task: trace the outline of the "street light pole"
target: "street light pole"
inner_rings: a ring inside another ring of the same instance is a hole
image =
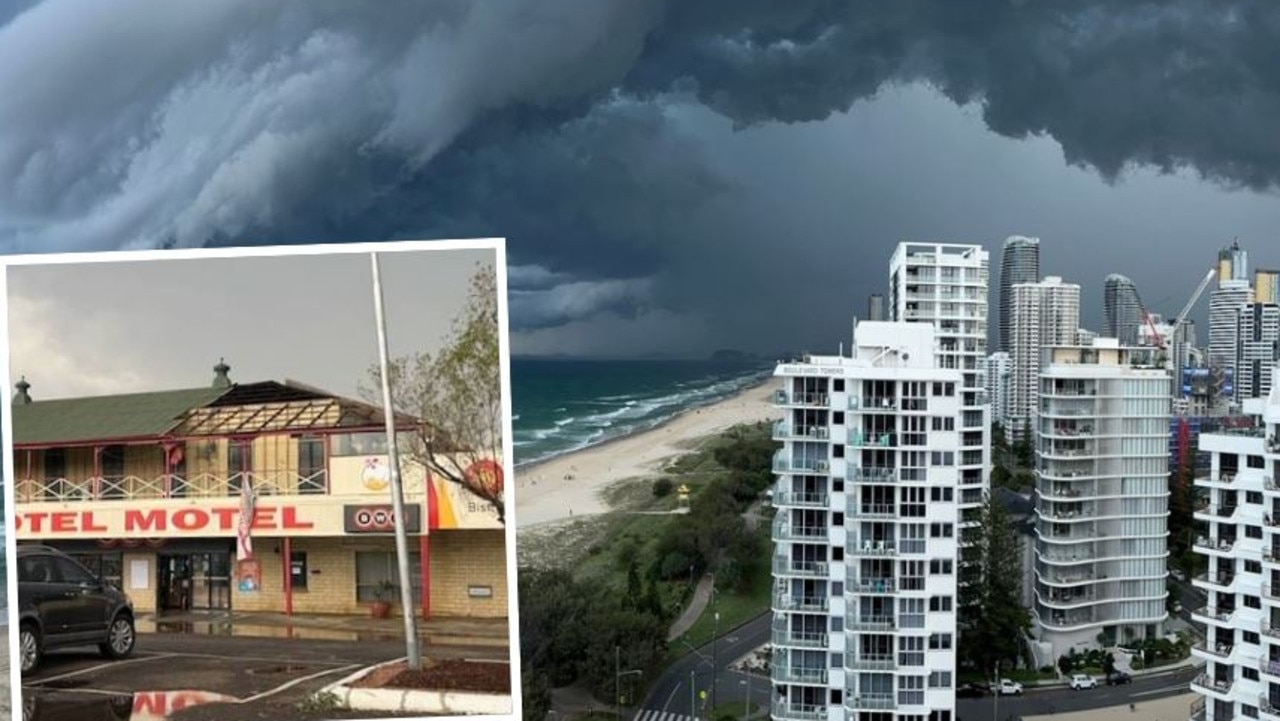
[[[718,610],[714,612],[714,619],[715,623],[713,631],[712,650],[712,680],[711,707],[714,711],[716,707],[716,695],[718,676],[717,646],[718,634],[718,628],[720,617]],[[713,586],[712,598],[714,604],[714,584]]]
[[[696,721],[697,717],[696,708],[696,695],[695,670],[690,670],[690,700],[691,704],[690,709],[690,718]]]
[[[998,717],[998,705],[1000,694],[999,666],[998,661],[995,664],[995,675],[996,677],[993,684],[993,721],[997,721]]]
[[[381,280],[377,253],[371,253],[371,258],[379,355],[384,417],[388,448],[389,478],[393,505],[395,536],[400,593],[405,634],[408,667],[415,671],[422,669],[416,626],[414,622],[405,519],[404,504],[401,483],[394,409],[392,402],[389,372],[388,347]]]

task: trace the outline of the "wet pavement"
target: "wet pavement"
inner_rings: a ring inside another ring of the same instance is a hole
[[[249,719],[291,719],[370,718],[370,712],[358,712],[353,715],[304,703],[316,691],[362,667],[404,656],[405,648],[401,639],[364,638],[352,641],[192,633],[175,631],[139,634],[135,655],[123,660],[106,661],[93,649],[49,652],[40,668],[23,680],[23,717],[25,721],[97,720],[124,721],[238,721]],[[427,654],[450,655],[448,647],[427,647]],[[497,657],[507,657],[504,649]]]

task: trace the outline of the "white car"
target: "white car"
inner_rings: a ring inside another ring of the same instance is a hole
[[[1070,686],[1073,690],[1092,689],[1098,686],[1097,680],[1091,676],[1084,674],[1074,674],[1070,681]]]
[[[996,689],[998,694],[1002,696],[1011,695],[1017,695],[1019,696],[1023,694],[1023,687],[1021,683],[1006,679],[1001,679]]]

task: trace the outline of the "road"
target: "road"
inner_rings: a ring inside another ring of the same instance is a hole
[[[252,719],[298,719],[369,718],[371,713],[299,708],[298,704],[319,689],[362,667],[404,656],[404,642],[393,639],[365,639],[358,643],[326,640],[139,633],[135,653],[128,659],[107,662],[93,649],[50,652],[36,671],[23,679],[23,710],[26,721],[54,721],[64,719],[160,719],[214,721],[248,721]]]
[[[961,719],[1002,721],[1010,716],[1019,717],[1081,710],[1133,703],[1140,708],[1143,701],[1187,693],[1190,681],[1200,670],[1192,668],[1164,674],[1136,678],[1132,684],[1076,692],[1064,687],[1030,689],[1023,697],[1001,697],[997,706],[993,699],[957,699],[957,721]],[[705,717],[705,711],[711,708],[712,648],[709,644],[692,652],[672,665],[655,683],[645,701],[633,716],[633,721],[686,721],[692,717]],[[770,611],[724,636],[714,645],[716,706],[749,698],[760,706],[767,706],[772,698],[771,681],[767,677],[728,670],[728,666],[741,657],[769,641],[772,615]],[[692,698],[690,680],[691,673],[695,676]],[[707,699],[698,699],[700,691],[706,691]]]
[[[768,642],[770,638],[772,612],[757,617],[741,627],[725,633],[715,642],[694,650],[676,662],[656,681],[644,703],[633,717],[642,721],[670,721],[704,715],[712,706],[713,694],[716,706],[743,700],[749,696],[758,704],[767,705],[771,698],[771,684],[766,676],[731,671],[727,667],[738,659]],[[703,690],[707,693],[705,699],[698,698]]]
[[[1197,668],[1187,668],[1173,673],[1135,678],[1132,684],[1113,687],[1103,686],[1090,690],[1074,691],[1062,686],[1049,689],[1029,689],[1023,697],[1000,697],[997,701],[990,697],[979,699],[957,699],[956,711],[957,721],[983,721],[987,719],[1002,721],[1011,716],[1015,718],[1085,710],[1133,703],[1140,712],[1144,701],[1188,693],[1190,680],[1201,671]]]

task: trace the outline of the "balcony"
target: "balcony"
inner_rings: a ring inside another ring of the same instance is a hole
[[[1280,627],[1274,627],[1270,624],[1264,621],[1261,630],[1262,634],[1276,639],[1280,639]]]
[[[860,399],[850,398],[849,408],[852,410],[862,410],[868,412],[896,412],[898,409],[898,402],[896,398],[884,396],[867,396]]]
[[[848,577],[846,585],[846,592],[869,595],[887,595],[895,593],[896,585],[893,578],[864,578]]]
[[[774,473],[826,473],[829,469],[829,461],[825,459],[811,458],[796,458],[784,450],[780,450],[774,454],[773,463]]]
[[[829,566],[827,562],[817,561],[794,560],[781,556],[775,556],[773,560],[773,572],[775,576],[790,576],[824,578],[828,576]]]
[[[829,637],[827,633],[792,631],[787,629],[785,623],[781,624],[774,623],[771,639],[774,646],[784,646],[813,649],[826,649],[829,645]]]
[[[1231,519],[1235,512],[1238,504],[1233,503],[1227,504],[1201,503],[1196,506],[1194,513],[1198,520],[1214,521],[1215,520],[1227,520]]]
[[[862,654],[846,653],[845,669],[857,671],[892,671],[896,666],[893,653]]]
[[[794,525],[786,521],[783,516],[778,516],[774,519],[772,537],[774,541],[799,542],[826,542],[829,536],[829,529],[825,526],[804,526]]]
[[[1221,609],[1211,606],[1203,606],[1192,611],[1192,615],[1193,619],[1207,624],[1214,623],[1212,624],[1229,625],[1234,615],[1235,609]]]
[[[1198,537],[1193,544],[1195,548],[1211,552],[1219,552],[1226,553],[1231,551],[1234,545],[1235,539],[1216,539],[1204,537]]]
[[[850,518],[873,519],[893,519],[897,517],[896,507],[892,504],[863,503],[854,498],[848,498],[846,509],[846,516]]]
[[[888,448],[897,447],[898,443],[898,438],[896,433],[877,433],[865,434],[860,430],[854,429],[849,431],[847,441],[847,445],[854,447],[867,447]]]
[[[784,664],[773,667],[773,680],[778,682],[826,685],[828,676],[828,669],[798,666],[792,666]]]
[[[1263,674],[1275,678],[1280,678],[1280,659],[1268,659],[1260,658],[1258,662],[1259,671]]]
[[[887,540],[863,539],[860,544],[857,539],[850,539],[846,549],[846,554],[850,556],[879,556],[888,557],[897,555],[898,551],[893,540]]]
[[[814,597],[798,596],[790,592],[783,591],[774,593],[774,609],[786,612],[825,612],[829,606],[829,599],[825,597]]]
[[[852,612],[846,615],[846,630],[857,632],[878,632],[889,633],[897,630],[893,615],[880,615],[858,614]]]
[[[828,494],[805,492],[796,493],[788,492],[780,492],[773,495],[773,506],[778,507],[821,508],[827,508],[830,500]]]
[[[1205,639],[1192,646],[1192,650],[1201,654],[1209,656],[1221,661],[1225,661],[1231,654],[1234,648],[1234,644],[1218,643],[1211,643]]]
[[[1203,585],[1215,587],[1215,590],[1226,590],[1234,582],[1235,572],[1219,572],[1214,574],[1204,573],[1193,577],[1193,585]],[[1264,596],[1266,596],[1267,586],[1263,585]]]
[[[851,690],[846,692],[845,706],[849,709],[860,710],[894,710],[898,705],[893,694],[858,694]]]
[[[1215,680],[1207,673],[1202,673],[1191,681],[1191,687],[1193,691],[1198,691],[1202,693],[1210,693],[1225,696],[1229,694],[1233,684],[1231,680]]]
[[[245,472],[226,475],[208,474],[171,474],[156,476],[129,475],[112,477],[99,476],[76,480],[57,478],[41,480],[23,479],[15,482],[15,499],[17,503],[50,503],[208,498],[238,498],[247,483],[258,496],[300,495],[324,495],[330,492],[327,471],[320,470],[310,475],[303,475],[290,471]]]
[[[772,718],[784,721],[824,721],[827,717],[827,706],[796,704],[789,704],[784,702],[776,701],[772,705],[771,714]]]
[[[1278,593],[1276,588],[1271,584],[1263,584],[1261,587],[1261,596],[1269,600],[1276,601],[1280,601],[1280,593]]]
[[[830,398],[828,394],[815,392],[799,392],[789,393],[785,390],[777,390],[774,399],[775,405],[782,406],[825,407],[829,406]]]
[[[828,427],[816,425],[793,425],[784,421],[779,421],[773,427],[773,439],[778,441],[793,440],[815,440],[820,441],[829,439],[830,431]]]
[[[892,483],[897,481],[897,472],[895,468],[887,467],[848,467],[846,474],[846,480],[850,482],[873,483]]]

